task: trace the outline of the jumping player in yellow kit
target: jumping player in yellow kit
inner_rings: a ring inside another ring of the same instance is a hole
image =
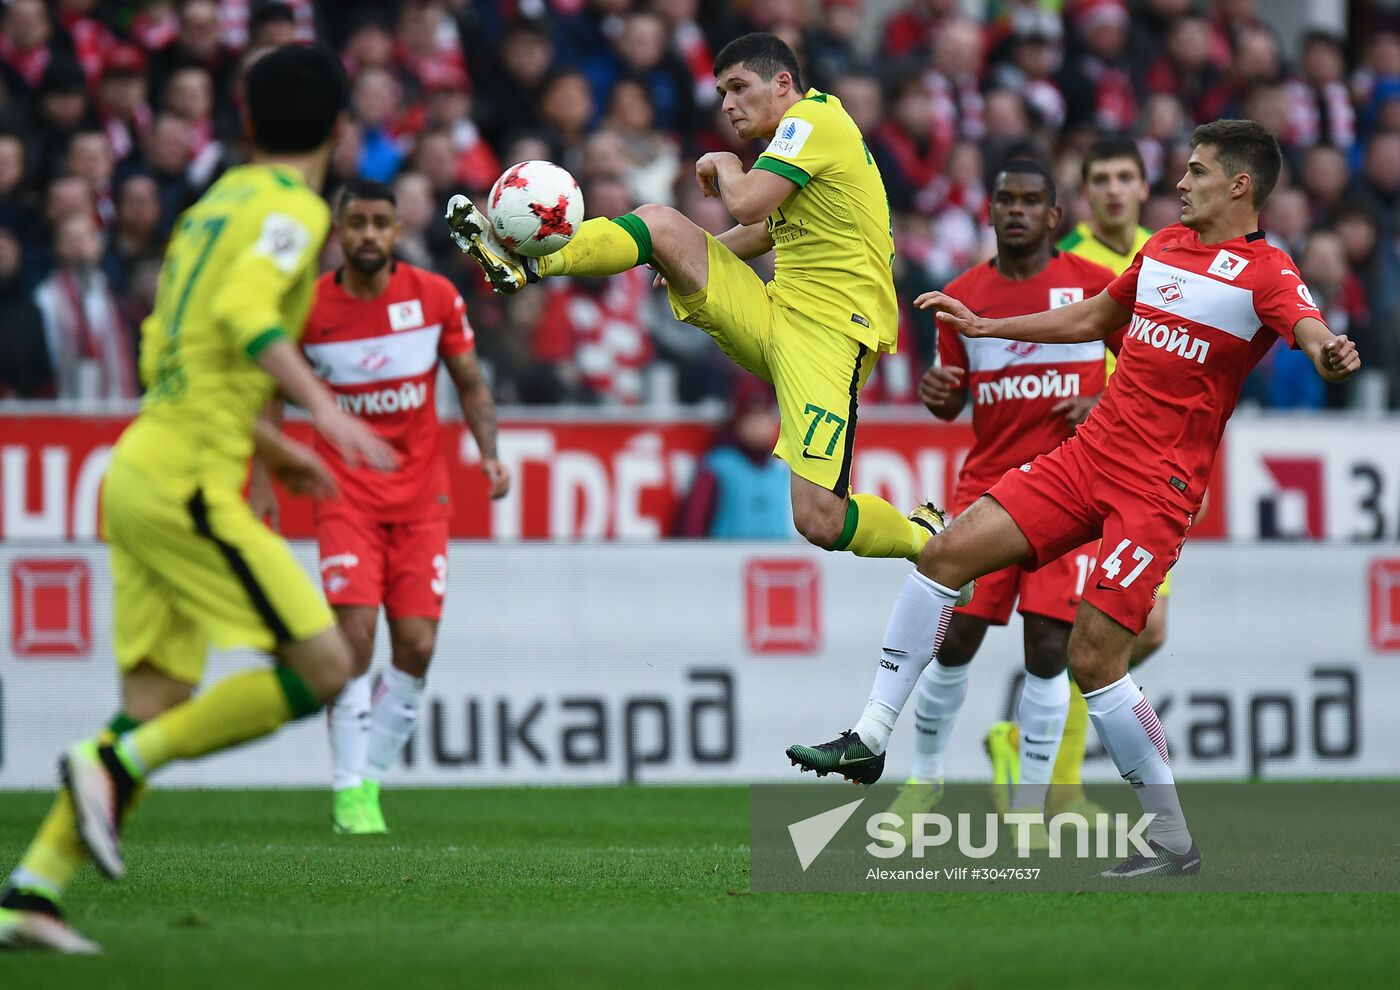
[[[269,53],[250,68],[245,83],[246,122],[256,149],[253,163],[231,169],[178,220],[163,265],[154,312],[142,326],[142,374],[148,390],[140,412],[118,441],[103,485],[102,533],[110,545],[115,607],[113,642],[121,677],[122,709],[104,732],[67,750],[60,764],[65,787],[0,896],[0,947],[29,946],[70,953],[95,953],[99,948],[64,923],[58,906],[65,889],[89,857],[112,880],[125,874],[118,829],[150,773],[170,760],[195,758],[268,734],[289,720],[314,713],[343,688],[350,666],[349,650],[318,590],[282,540],[255,517],[241,495],[253,451],[292,491],[332,494],[335,482],[317,455],[258,421],[275,388],[307,407],[320,434],[350,460],[386,470],[396,462],[391,449],[339,406],[302,359],[296,345],[311,298],[330,213],[318,193],[348,91],[343,71],[332,52],[292,45]],[[210,646],[252,646],[276,655],[276,666],[238,672],[195,696]]]
[[[891,271],[893,247],[889,206],[883,183],[856,124],[834,96],[800,87],[798,63],[790,47],[772,35],[756,33],[732,41],[716,57],[713,67],[725,114],[741,139],[768,138],[769,145],[748,172],[732,152],[710,153],[696,163],[696,178],[705,195],[720,198],[739,224],[715,238],[668,206],[646,205],[619,218],[586,220],[563,250],[539,259],[519,257],[502,246],[482,213],[464,196],[453,197],[446,216],[459,246],[479,263],[497,292],[515,292],[545,276],[607,276],[647,263],[661,272],[675,316],[706,331],[737,364],[776,386],[782,426],[775,452],[791,469],[794,525],[816,546],[865,556],[916,559],[929,534],[943,527],[942,513],[922,505],[907,517],[880,497],[849,490],[859,393],[881,353],[896,349],[898,313]],[[776,276],[766,284],[743,262],[775,250]]]

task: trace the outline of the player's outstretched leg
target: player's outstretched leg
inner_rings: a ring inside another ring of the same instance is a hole
[[[62,769],[78,822],[78,830],[95,864],[109,877],[118,878],[125,874],[119,834],[121,815],[135,790],[154,770],[175,759],[192,759],[267,735],[291,719],[313,715],[344,688],[350,669],[350,653],[338,628],[333,627],[306,640],[280,647],[282,665],[270,670],[253,670],[231,675],[200,694],[106,744],[95,738],[75,745],[63,756]]]
[[[539,258],[529,258],[511,252],[499,239],[482,211],[466,196],[457,194],[448,203],[446,219],[455,244],[477,262],[497,294],[512,294],[548,275],[574,275],[598,277],[613,275],[652,261],[654,248],[651,229],[641,214],[648,206],[614,219],[594,218],[583,222],[570,242],[558,252]],[[705,249],[702,236],[699,259],[703,262]]]
[[[497,294],[513,294],[539,279],[534,267],[534,260],[515,255],[502,244],[482,211],[466,196],[459,194],[453,196],[448,204],[445,217],[453,239],[459,249],[473,258],[481,268]]]
[[[888,810],[907,823],[912,822],[912,814],[930,812],[942,799],[944,780],[944,759],[953,726],[967,693],[971,661],[979,648],[989,624],[987,620],[966,614],[954,615],[935,661],[930,663],[918,680],[915,710],[915,759],[911,775]]]
[[[1165,736],[1156,713],[1126,670],[1134,633],[1086,602],[1081,603],[1070,646],[1070,666],[1084,693],[1090,717],[1104,747],[1125,779],[1131,783],[1144,812],[1155,815],[1145,832],[1154,856],[1136,855],[1101,875],[1116,878],[1192,874],[1199,872],[1201,855],[1187,827],[1170,766]]]
[[[959,589],[976,578],[1025,559],[1030,545],[1007,513],[992,499],[983,497],[938,537],[929,540],[921,555],[919,566],[906,580],[890,616],[869,700],[854,729],[821,746],[792,746],[786,751],[789,758],[804,770],[835,772],[861,783],[874,783],[883,769],[883,756],[897,718],[926,667],[941,647],[960,595]]]

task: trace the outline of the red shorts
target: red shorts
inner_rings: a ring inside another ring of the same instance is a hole
[[[1150,494],[1123,484],[1099,468],[1073,438],[1018,470],[1007,472],[988,493],[1005,509],[1028,540],[1032,551],[1024,566],[1033,570],[1101,536],[1097,565],[1086,584],[1082,599],[1136,634],[1142,631],[1163,579],[1178,558],[1193,518],[1191,506],[1166,494]]]
[[[957,613],[983,619],[994,625],[1007,625],[1013,609],[1023,614],[1035,614],[1072,625],[1089,574],[1094,570],[1098,544],[1091,542],[1033,571],[1019,565],[1014,565],[977,579],[973,600],[967,605],[956,609]]]
[[[334,606],[383,606],[388,618],[423,617],[440,618],[447,578],[448,519],[437,518],[400,522],[375,522],[338,506],[334,513],[318,513],[316,523],[322,581],[328,603]]]
[[[1094,570],[1098,544],[1091,542],[1033,571],[1022,565],[1014,565],[978,578],[973,601],[955,611],[998,625],[1007,625],[1014,609],[1023,614],[1033,614],[1072,624],[1089,575]],[[989,486],[978,484],[963,488],[960,483],[953,500],[955,517],[961,514],[985,492]]]

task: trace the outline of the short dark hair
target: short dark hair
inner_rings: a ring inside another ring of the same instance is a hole
[[[994,185],[999,176],[1014,174],[1026,174],[1038,176],[1043,180],[1046,191],[1048,205],[1054,207],[1057,201],[1057,187],[1053,177],[1048,169],[1039,162],[1032,159],[1018,158],[1007,162],[998,170],[994,179]]]
[[[309,152],[321,147],[330,137],[338,117],[348,104],[348,87],[345,72],[337,56],[327,48],[317,45],[288,44],[275,49],[255,62],[248,71],[244,84],[245,99],[256,147],[271,154]]]
[[[780,72],[787,71],[791,75],[794,88],[801,92],[800,73],[798,61],[792,49],[783,41],[772,34],[757,32],[744,35],[725,45],[715,57],[712,68],[717,80],[725,70],[736,65],[742,65],[755,73],[764,80],[771,80]]]
[[[1132,137],[1125,135],[1109,135],[1095,140],[1086,153],[1081,166],[1081,180],[1087,184],[1090,166],[1098,162],[1121,158],[1127,158],[1133,161],[1143,179],[1147,178],[1146,167],[1138,144]]]
[[[1221,163],[1229,174],[1247,173],[1252,179],[1252,205],[1256,210],[1261,209],[1277,182],[1282,166],[1282,154],[1276,135],[1254,120],[1218,120],[1197,127],[1190,140],[1190,146],[1193,150],[1202,144],[1214,146]]]
[[[336,216],[342,215],[352,201],[388,202],[391,206],[397,208],[396,196],[391,187],[378,181],[366,178],[356,178],[347,182],[343,187],[337,201]]]

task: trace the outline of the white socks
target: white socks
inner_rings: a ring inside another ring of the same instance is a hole
[[[370,716],[370,727],[364,776],[376,781],[380,781],[388,768],[398,756],[414,729],[425,682],[391,666],[383,673]]]
[[[955,608],[958,592],[943,587],[915,570],[906,579],[890,616],[875,680],[864,713],[854,728],[862,742],[875,754],[884,753],[896,720],[919,678],[939,649]]]
[[[1174,853],[1184,853],[1190,848],[1192,841],[1181,810],[1169,762],[1165,736],[1155,711],[1128,674],[1106,687],[1084,694],[1090,717],[1102,743],[1123,777],[1133,785],[1143,809],[1157,816],[1148,827],[1146,835]]]
[[[944,777],[944,757],[955,719],[967,695],[971,663],[950,668],[934,661],[928,665],[919,680],[915,712],[915,743],[916,755],[912,777],[922,782],[935,782]]]
[[[1020,778],[1012,804],[1015,809],[1043,810],[1068,711],[1070,696],[1069,678],[1065,671],[1052,678],[1041,678],[1026,672],[1017,716],[1020,741]]]
[[[333,768],[333,789],[337,791],[360,786],[366,757],[370,719],[370,674],[366,674],[350,680],[331,706],[329,714],[329,730]]]

